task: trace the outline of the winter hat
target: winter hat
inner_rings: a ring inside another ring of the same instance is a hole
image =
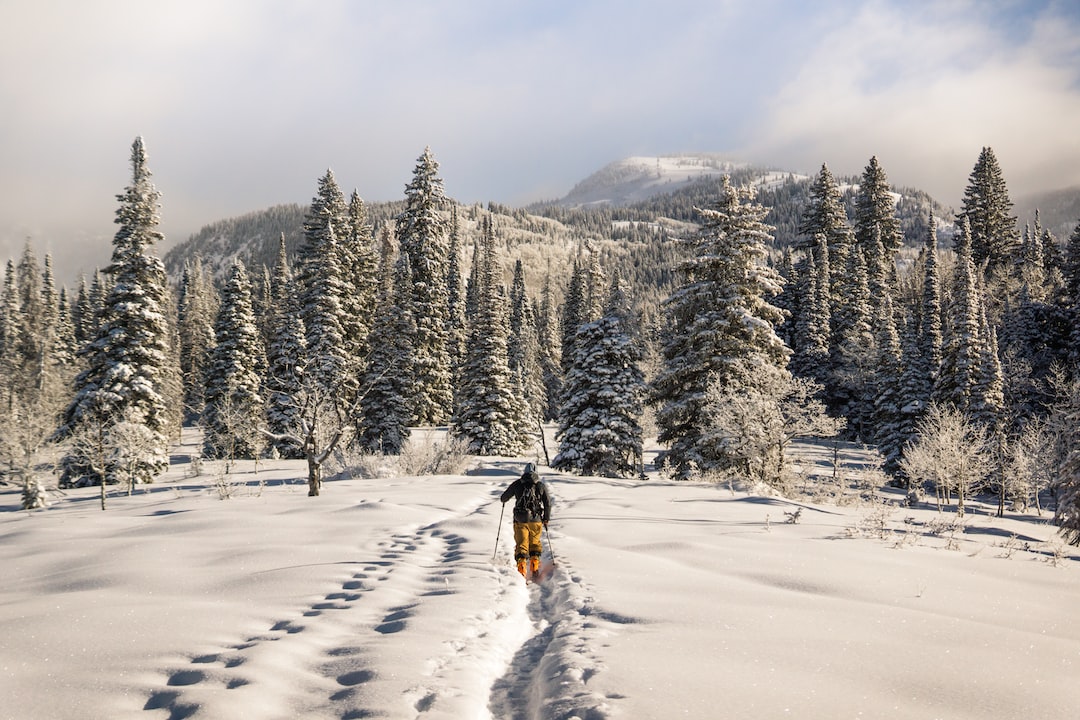
[[[526,464],[525,469],[525,473],[530,474],[535,473],[536,469],[535,464],[530,462]]]

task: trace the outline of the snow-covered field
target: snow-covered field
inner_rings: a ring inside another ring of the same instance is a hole
[[[870,504],[815,505],[755,496],[714,484],[597,479],[542,472],[556,503],[550,533],[557,569],[549,582],[527,587],[511,566],[512,543],[508,516],[495,551],[501,508],[496,496],[521,470],[524,459],[480,459],[466,475],[330,480],[319,498],[307,498],[300,461],[241,466],[232,499],[220,500],[212,475],[188,479],[185,463],[129,497],[115,490],[102,513],[95,488],[68,491],[45,511],[19,512],[17,491],[4,489],[0,502],[0,717],[21,720],[64,718],[582,718],[751,718],[1072,719],[1080,706],[1080,623],[1076,623],[1080,573],[1077,551],[1055,540],[1054,528],[1033,513],[996,519],[980,508],[959,530],[932,508],[886,510]],[[800,506],[798,523],[784,522]]]

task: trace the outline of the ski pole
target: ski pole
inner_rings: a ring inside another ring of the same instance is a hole
[[[503,503],[500,515],[498,527],[495,547],[495,551],[493,553],[492,561],[494,561],[496,557],[498,549],[499,543],[499,538],[501,534],[501,530],[505,508],[505,503]]]
[[[557,565],[557,562],[553,552],[553,548],[551,540],[551,536],[545,524],[544,527],[544,534],[546,535],[549,554],[551,557],[553,565]]]

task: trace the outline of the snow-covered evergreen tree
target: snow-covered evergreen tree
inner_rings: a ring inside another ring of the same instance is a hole
[[[829,288],[830,269],[828,247],[822,240],[814,244],[816,251],[808,250],[795,268],[796,282],[794,290],[796,313],[792,323],[794,328],[793,337],[794,343],[791,370],[799,376],[815,380],[823,385],[830,379],[831,311]]]
[[[409,255],[397,252],[396,242],[389,228],[384,227],[380,233],[379,307],[370,338],[371,355],[363,378],[360,402],[361,424],[357,443],[368,452],[397,454],[401,452],[409,438],[412,413],[413,344],[416,336],[416,325],[410,310],[413,286]]]
[[[185,264],[180,286],[178,305],[179,362],[182,376],[185,412],[190,420],[199,414],[204,406],[205,370],[208,355],[215,342],[213,323],[217,314],[218,304],[217,294],[209,274],[204,268],[200,257],[196,256],[193,260]]]
[[[855,214],[853,226],[854,239],[857,247],[861,247],[866,255],[869,272],[873,276],[881,274],[891,292],[895,292],[896,274],[895,255],[903,243],[903,234],[896,213],[896,202],[885,172],[874,155],[864,170],[855,198]],[[881,252],[876,249],[875,242],[880,242]]]
[[[300,314],[296,288],[286,254],[284,236],[281,236],[277,258],[271,277],[271,294],[273,310],[272,334],[267,348],[266,397],[266,419],[273,446],[280,458],[303,458],[303,449],[291,439],[299,432],[306,352],[306,338]]]
[[[574,342],[577,330],[584,320],[587,288],[581,262],[581,256],[580,251],[574,259],[566,293],[562,304],[560,318],[561,336],[560,351],[562,376],[568,374],[574,353]]]
[[[872,312],[868,270],[863,250],[857,246],[848,253],[849,263],[845,273],[845,302],[836,308],[845,318],[836,324],[836,334],[830,366],[828,406],[834,413],[846,417],[853,436],[857,438],[867,438],[873,435],[872,417],[874,413],[874,377],[877,369],[875,363],[876,347],[871,321]]]
[[[343,279],[341,302],[342,316],[342,329],[345,357],[348,363],[346,373],[354,377],[360,376],[370,350],[368,343],[376,305],[377,265],[372,228],[368,220],[366,207],[355,190],[349,200],[347,215],[347,231],[339,246],[341,253],[341,267]],[[357,399],[353,396],[347,399],[352,404]]]
[[[992,149],[984,146],[970,175],[968,185],[965,189],[958,221],[966,220],[970,228],[970,237],[972,260],[977,268],[986,260],[991,268],[1003,265],[1011,260],[1018,246],[1018,239],[1015,226],[1016,217],[1010,214],[1013,207],[1001,168]]]
[[[164,238],[158,228],[159,194],[152,182],[142,137],[135,139],[131,152],[132,182],[118,198],[120,204],[115,221],[120,227],[114,237],[112,259],[107,271],[113,283],[101,311],[97,334],[86,353],[87,368],[76,378],[76,395],[66,412],[58,435],[65,436],[75,432],[83,422],[114,424],[125,418],[145,425],[154,441],[139,462],[136,474],[139,480],[148,482],[168,467],[167,438],[167,409],[161,392],[169,379],[165,375],[170,347],[169,327],[165,316],[168,300],[168,292],[163,264],[150,250]],[[63,460],[64,479],[70,481],[84,477],[100,483],[86,459],[70,453]],[[114,468],[106,467],[106,474],[112,474]]]
[[[942,363],[933,394],[934,400],[950,403],[964,414],[971,410],[972,393],[978,381],[983,355],[979,331],[981,307],[980,288],[971,254],[970,227],[966,219],[961,222],[961,228],[956,240],[956,257],[947,325],[944,326]]]
[[[639,423],[646,392],[644,374],[640,367],[643,355],[634,332],[627,289],[617,272],[612,281],[606,306],[600,318],[580,326],[574,343],[575,355],[566,379],[558,436],[560,448],[551,465],[558,469],[574,470],[586,475],[629,476],[639,471],[642,452],[642,429]]]
[[[711,422],[708,393],[715,384],[734,392],[778,376],[785,376],[789,350],[775,333],[775,325],[783,320],[781,311],[766,300],[780,291],[780,275],[763,263],[771,229],[763,222],[767,209],[753,202],[753,190],[732,187],[729,178],[724,176],[716,204],[699,211],[704,221],[700,231],[691,241],[694,255],[678,265],[684,283],[664,302],[668,333],[662,349],[664,365],[651,385],[651,400],[658,405],[657,418],[660,442],[670,443],[669,462],[685,471],[692,462],[702,468],[723,467],[731,463],[721,447],[709,446],[705,438]]]
[[[562,394],[563,379],[561,353],[561,335],[557,310],[549,275],[545,280],[537,313],[537,330],[539,361],[545,392],[545,402],[543,419],[550,420],[557,417],[559,404]]]
[[[447,202],[438,172],[439,166],[428,146],[417,162],[412,180],[406,187],[405,210],[397,217],[396,232],[401,251],[408,256],[413,280],[412,312],[416,327],[413,363],[414,381],[414,421],[420,425],[442,425],[451,413],[453,404],[452,373],[448,337],[448,229],[442,211]]]
[[[539,363],[538,341],[533,306],[527,294],[523,265],[519,258],[515,265],[509,300],[510,307],[508,347],[508,362],[518,398],[523,402],[526,409],[520,418],[523,433],[532,432],[538,420],[543,417],[546,409],[546,395]]]
[[[910,438],[904,411],[906,400],[902,393],[903,362],[900,339],[895,324],[890,294],[885,294],[875,311],[874,325],[876,336],[875,350],[876,364],[873,381],[875,395],[873,399],[873,435],[884,459],[883,469],[891,474],[897,472],[903,449]]]
[[[447,282],[448,289],[447,302],[448,333],[447,340],[451,366],[453,370],[453,388],[459,388],[460,368],[464,360],[467,336],[466,305],[461,259],[461,231],[456,204],[452,209],[451,222],[449,236]]]
[[[304,243],[301,248],[295,277],[301,289],[299,296],[302,319],[306,335],[307,360],[305,368],[305,379],[326,401],[323,408],[330,424],[343,425],[347,419],[351,399],[356,395],[356,376],[348,374],[353,365],[347,354],[343,325],[343,296],[345,289],[340,262],[339,238],[347,237],[349,225],[345,200],[332,172],[328,171],[319,181],[317,194],[313,199],[304,224]]]
[[[39,503],[44,497],[36,471],[39,453],[56,427],[63,407],[70,399],[68,392],[74,372],[74,356],[71,346],[63,337],[63,320],[51,268],[50,257],[46,256],[43,273],[28,242],[18,266],[8,263],[0,312],[0,414],[0,456],[9,474],[23,480],[25,507],[40,507]]]
[[[510,369],[508,356],[509,312],[501,281],[501,269],[496,248],[495,236],[490,217],[485,217],[480,242],[476,316],[471,318],[469,339],[465,362],[462,368],[458,407],[451,421],[453,433],[466,442],[470,453],[484,455],[515,455],[524,451],[528,437],[524,431],[522,418],[528,411],[527,403],[517,395],[515,381]]]
[[[1067,378],[1059,374],[1050,383],[1057,395],[1049,413],[1048,424],[1054,439],[1050,452],[1050,463],[1055,469],[1052,487],[1057,501],[1054,520],[1067,543],[1080,546],[1080,378],[1075,377]]]
[[[846,275],[843,271],[849,265],[849,256],[854,240],[847,217],[838,183],[825,163],[811,184],[809,190],[807,204],[803,211],[799,232],[805,239],[798,245],[815,253],[819,267],[821,262],[820,247],[828,247],[830,265],[838,271],[830,273],[830,302],[834,334],[845,330],[840,324],[844,316],[840,309],[846,300],[844,296]]]
[[[204,430],[204,456],[214,458],[258,458],[264,445],[265,406],[262,394],[262,379],[266,364],[264,348],[251,302],[251,285],[242,262],[237,261],[232,266],[214,326],[215,344],[208,356],[205,371],[206,382],[205,403],[202,418]]]

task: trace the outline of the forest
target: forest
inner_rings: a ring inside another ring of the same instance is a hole
[[[1018,218],[993,149],[981,148],[955,213],[917,190],[892,187],[876,157],[858,178],[835,178],[826,164],[809,179],[743,167],[628,206],[543,203],[523,209],[460,204],[447,195],[430,147],[419,157],[401,202],[366,204],[355,191],[347,196],[330,170],[318,180],[311,205],[287,205],[213,224],[159,259],[161,196],[153,185],[145,144],[137,137],[131,148],[132,183],[119,194],[111,261],[72,289],[57,286],[49,256],[39,261],[30,246],[7,263],[0,314],[0,366],[7,411],[0,423],[5,482],[21,484],[25,509],[45,506],[52,475],[59,486],[100,485],[103,510],[108,486],[130,489],[163,473],[182,426],[202,428],[204,458],[225,461],[279,457],[307,459],[309,496],[319,496],[326,461],[337,452],[397,455],[416,427],[445,426],[456,449],[474,455],[511,456],[527,452],[548,422],[558,427],[549,466],[585,475],[644,477],[642,443],[653,436],[666,448],[657,463],[672,478],[738,480],[781,494],[794,492],[786,449],[794,437],[842,438],[878,448],[882,472],[914,502],[953,501],[962,515],[966,497],[990,494],[1003,511],[1049,502],[1066,541],[1080,543],[1080,224],[1063,240],[1039,217]]]

